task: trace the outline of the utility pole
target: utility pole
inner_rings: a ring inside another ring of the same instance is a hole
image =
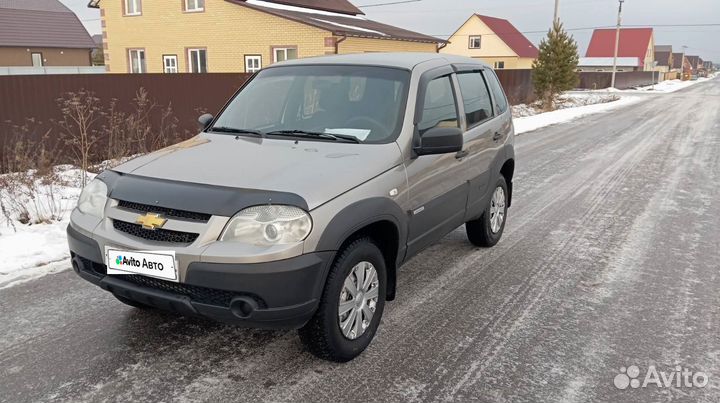
[[[682,48],[683,49],[681,63],[681,81],[684,81],[685,79],[685,64],[684,64],[686,53],[686,49],[689,47],[685,45],[683,45]]]
[[[623,4],[625,0],[619,0],[618,18],[617,23],[616,35],[614,55],[613,68],[612,73],[611,88],[615,88],[616,77],[617,67],[617,62],[619,47],[620,39],[620,35],[622,20],[622,14]]]
[[[558,22],[559,20],[559,4],[560,0],[555,0],[555,4],[554,15],[553,23]]]

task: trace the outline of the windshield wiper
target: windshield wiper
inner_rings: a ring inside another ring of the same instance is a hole
[[[212,132],[222,133],[239,134],[252,134],[256,135],[260,137],[264,137],[265,133],[261,131],[252,129],[244,129],[222,126],[217,127],[213,127],[209,130]]]
[[[329,140],[336,141],[341,140],[355,143],[360,144],[361,142],[358,138],[351,136],[346,135],[325,133],[321,132],[317,132],[302,130],[279,130],[266,133],[266,134],[271,135],[280,135],[309,137]]]

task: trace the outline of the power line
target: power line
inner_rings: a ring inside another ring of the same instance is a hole
[[[384,6],[401,4],[419,2],[423,0],[399,0],[401,1],[396,1],[383,3],[379,3],[364,5],[356,6],[359,8],[367,8]]]

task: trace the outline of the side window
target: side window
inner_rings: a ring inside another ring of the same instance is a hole
[[[471,72],[458,74],[458,79],[463,100],[467,124],[468,128],[474,126],[492,117],[492,103],[489,91],[485,81],[480,71]]]
[[[508,102],[501,85],[495,73],[486,71],[485,76],[495,99],[495,105],[497,113],[500,114],[505,113],[508,109]]]
[[[421,135],[428,130],[437,127],[459,127],[457,109],[453,92],[451,76],[445,76],[430,81],[427,86],[423,106],[422,119],[418,126],[419,131]]]

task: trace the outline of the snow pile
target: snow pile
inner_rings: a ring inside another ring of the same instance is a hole
[[[654,86],[649,86],[639,87],[634,90],[640,91],[644,91],[664,93],[671,93],[691,86],[704,81],[709,80],[706,78],[701,78],[697,80],[690,80],[686,81],[678,80],[670,80],[664,81]]]
[[[617,101],[621,98],[618,95],[589,92],[587,93],[570,93],[561,95],[558,99],[555,106],[556,110],[573,108],[590,105],[602,104]],[[516,105],[512,107],[512,113],[514,118],[519,118],[533,116],[540,114],[545,113],[538,101],[529,105],[525,104]]]
[[[0,255],[4,264],[0,268],[0,289],[18,282],[37,277],[70,267],[67,261],[69,254],[65,232],[69,219],[70,213],[77,203],[82,186],[83,175],[90,181],[95,175],[68,165],[54,167],[51,173],[41,175],[33,170],[25,172],[0,175],[0,247]]]
[[[518,135],[551,125],[569,122],[581,117],[593,114],[606,112],[636,103],[643,99],[638,96],[624,96],[618,99],[619,100],[593,104],[587,104],[583,106],[569,107],[549,112],[524,117],[514,118],[515,133]]]

